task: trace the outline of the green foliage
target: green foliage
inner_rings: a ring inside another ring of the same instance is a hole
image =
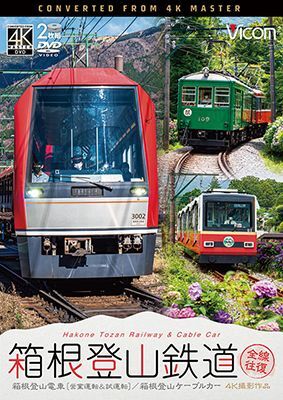
[[[268,40],[241,40],[239,37],[234,40],[230,40],[226,30],[220,31],[206,30],[206,28],[225,26],[219,18],[187,17],[180,20],[172,29],[172,35],[176,43],[176,49],[171,52],[171,112],[173,117],[176,117],[177,89],[178,79],[182,76],[202,70],[203,67],[207,66],[211,69],[218,70],[224,70],[237,75],[249,84],[255,85],[263,90],[269,102],[270,98],[270,79],[269,44]],[[282,17],[273,17],[273,23],[277,31],[277,37],[275,49],[275,86],[276,92],[277,114],[282,116],[283,112],[283,78],[282,59],[283,37],[282,33],[283,29],[283,21]],[[258,21],[255,21],[248,26],[270,25],[267,18],[262,18]],[[187,30],[188,25],[191,29]]]
[[[275,209],[278,214],[281,215],[283,214],[283,204],[276,206],[276,208]]]
[[[242,325],[247,326],[249,325],[247,321],[249,318],[250,303],[254,298],[254,294],[251,290],[250,283],[246,274],[242,272],[236,272],[231,271],[226,274],[224,280],[221,284],[221,290],[227,299],[227,301],[230,305],[229,310],[231,314],[234,318],[235,323]]]
[[[226,311],[227,309],[227,305],[225,299],[222,295],[220,288],[221,285],[212,282],[208,280],[202,280],[201,282],[202,292],[202,297],[198,300],[191,300],[188,295],[188,287],[187,290],[187,301],[185,306],[189,306],[195,311],[197,315],[203,315],[208,317],[212,319],[217,312],[221,310]]]
[[[283,190],[283,183],[275,181],[276,180],[268,179],[262,180],[256,177],[251,176],[247,176],[239,180],[232,180],[228,188],[236,189],[240,192],[245,192],[256,196],[260,206],[261,207],[269,209],[275,206],[278,196],[282,194]]]
[[[169,125],[169,142],[171,145],[175,145],[178,141],[178,137],[177,122],[176,120],[170,120]]]
[[[264,241],[258,242],[257,247],[257,262],[254,268],[261,272],[267,272],[269,276],[272,276],[277,279],[283,278],[283,241],[269,240],[271,241]]]
[[[18,312],[15,314],[15,318],[17,325],[17,329],[22,329],[23,327],[23,321],[22,314]]]
[[[283,205],[283,193],[279,195],[276,201],[276,205],[275,203],[276,206]]]
[[[164,279],[167,289],[164,295],[164,304],[169,306],[173,303],[175,303],[182,307],[189,306],[199,315],[204,315],[212,318],[217,311],[226,309],[226,303],[221,293],[217,288],[218,285],[208,280],[202,280],[198,273],[195,271],[189,270],[186,265],[187,264],[186,260],[182,255],[182,249],[178,246],[168,246],[164,254],[166,267],[165,265]],[[192,301],[189,296],[188,287],[193,283],[198,281],[201,282],[203,292],[200,300],[196,301]]]
[[[249,176],[239,180],[235,180],[231,181],[229,188],[238,189],[239,192],[245,192],[256,196],[260,206],[262,209],[259,213],[260,220],[263,221],[264,219],[264,228],[277,231],[282,232],[283,218],[283,209],[282,211],[283,198],[282,194],[283,190],[283,183],[275,181],[270,179],[262,180],[256,177]]]
[[[178,79],[183,76],[194,72],[202,70],[203,67],[209,64],[210,54],[206,52],[205,45],[210,36],[210,32],[202,29],[208,27],[220,25],[220,20],[216,17],[212,18],[208,17],[186,17],[175,21],[176,23],[173,27],[171,33],[176,43],[176,47],[172,51],[170,59],[171,61],[171,95],[171,114],[173,118],[176,118],[177,110]],[[192,29],[188,30],[188,25]]]
[[[209,187],[210,190],[219,189],[221,188],[221,186],[217,178],[217,177],[214,176],[211,181]]]
[[[189,192],[188,192],[177,198],[176,204],[176,208],[178,212],[179,211],[192,201],[194,198],[199,196],[202,192],[200,189],[196,188]]]
[[[174,151],[183,147],[180,143],[178,139],[178,133],[177,124],[177,120],[170,120],[169,125],[169,151]]]
[[[233,317],[234,323],[256,329],[263,323],[276,322],[282,331],[283,327],[282,316],[276,313],[276,309],[283,304],[281,298],[258,298],[252,290],[252,286],[248,276],[244,272],[234,271],[227,272],[223,282],[218,283],[208,279],[204,279],[197,270],[191,266],[191,262],[182,256],[182,249],[178,245],[174,246],[170,245],[165,249],[163,253],[165,268],[163,274],[163,278],[166,288],[163,299],[166,306],[170,306],[174,303],[181,307],[191,307],[197,315],[204,315],[213,320],[216,313],[221,310],[226,312]],[[189,293],[189,286],[197,281],[201,287],[202,291],[200,297],[196,300],[191,300]]]
[[[266,145],[260,152],[260,155],[263,160],[265,165],[267,169],[274,173],[279,175],[283,173],[283,157],[277,154],[269,152]]]
[[[267,222],[267,226],[271,229],[273,229],[278,232],[283,232],[283,201],[282,196],[278,198],[275,205],[270,211],[270,218]]]
[[[264,139],[266,144],[267,150],[272,153],[279,155],[283,155],[283,116],[280,116],[282,117],[277,118],[275,122],[269,125],[265,135],[264,134]]]

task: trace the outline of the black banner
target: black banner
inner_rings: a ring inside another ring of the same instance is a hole
[[[0,13],[1,16],[83,16],[274,16],[282,14],[278,1],[258,2],[253,2],[245,0],[191,0],[187,1],[181,0],[168,0],[164,1],[148,0],[101,0],[97,1],[85,0],[38,0],[31,2],[6,2]]]

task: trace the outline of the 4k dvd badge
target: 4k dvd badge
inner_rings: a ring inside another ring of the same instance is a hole
[[[33,31],[33,25],[25,24],[17,24],[15,25],[7,25],[7,55],[14,56],[31,56],[34,54]]]

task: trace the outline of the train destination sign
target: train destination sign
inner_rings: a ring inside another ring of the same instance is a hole
[[[102,195],[103,194],[103,190],[101,188],[95,187],[72,187],[71,190],[71,195],[75,197],[97,197]]]

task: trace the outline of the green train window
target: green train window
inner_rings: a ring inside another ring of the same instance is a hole
[[[198,103],[199,107],[212,107],[212,88],[199,88],[199,99]]]
[[[236,109],[241,109],[242,101],[242,93],[241,91],[237,89],[236,92]]]
[[[230,89],[228,88],[216,88],[215,91],[215,101],[214,105],[217,107],[225,107],[229,106],[230,100]]]
[[[195,106],[196,102],[196,88],[194,87],[188,87],[184,86],[182,89],[182,104],[186,106]]]

